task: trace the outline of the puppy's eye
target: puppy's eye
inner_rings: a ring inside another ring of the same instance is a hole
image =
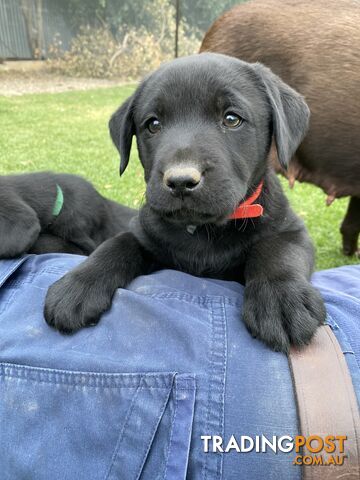
[[[235,128],[239,126],[242,122],[243,121],[241,117],[234,113],[230,112],[228,112],[224,117],[223,121],[223,125],[227,127],[228,128]]]
[[[150,133],[154,134],[157,133],[161,130],[161,124],[159,120],[157,118],[153,117],[147,122],[146,126]]]

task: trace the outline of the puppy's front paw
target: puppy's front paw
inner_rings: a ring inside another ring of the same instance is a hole
[[[100,284],[96,279],[92,282],[88,280],[91,276],[86,275],[82,272],[80,268],[68,273],[52,285],[49,289],[46,296],[44,314],[46,322],[51,326],[63,333],[71,333],[85,326],[95,325],[99,320],[102,313],[110,308],[113,292],[106,289],[104,284]]]
[[[243,317],[245,324],[252,335],[258,338],[274,350],[288,353],[290,345],[303,346],[309,343],[319,325],[324,323],[326,315],[324,304],[319,292],[308,282],[301,280],[274,281],[262,280],[252,280],[246,286],[245,291]]]

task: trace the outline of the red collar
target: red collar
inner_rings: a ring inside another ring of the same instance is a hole
[[[264,181],[262,180],[258,186],[253,194],[246,200],[239,205],[235,210],[228,218],[231,219],[240,219],[253,218],[257,217],[262,216],[263,212],[263,206],[259,204],[254,203],[260,195],[263,187]]]

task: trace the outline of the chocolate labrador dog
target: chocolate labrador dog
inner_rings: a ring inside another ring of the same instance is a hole
[[[263,62],[291,86],[304,95],[312,113],[310,130],[292,159],[286,172],[291,187],[296,180],[315,184],[326,192],[328,206],[337,198],[351,196],[348,209],[341,226],[344,255],[360,254],[360,244],[358,250],[358,240],[360,233],[360,97],[359,93],[360,77],[360,2],[351,0],[303,0],[253,0],[237,5],[222,15],[210,28],[203,39],[201,51],[208,51],[230,55],[251,62]],[[284,172],[279,166],[274,154],[274,164],[277,170]]]
[[[50,172],[41,172],[28,174],[0,176],[0,258],[10,258],[18,256],[24,253],[45,253],[58,252],[88,255],[95,250],[97,246],[107,239],[123,231],[127,231],[130,219],[135,215],[136,211],[105,198],[96,191],[92,184],[78,176],[66,174],[57,174]]]
[[[104,242],[89,258],[50,287],[46,297],[45,317],[48,324],[66,333],[97,323],[101,314],[110,307],[113,294],[120,287],[125,287],[137,276],[163,268],[174,268],[194,275],[234,280],[245,284],[243,319],[250,332],[275,350],[287,352],[291,343],[300,346],[309,343],[317,327],[326,319],[322,298],[309,282],[313,266],[313,248],[302,221],[291,210],[277,178],[268,165],[269,148],[274,137],[280,162],[285,167],[306,133],[310,112],[302,97],[261,64],[251,64],[220,54],[205,53],[175,60],[164,65],[144,80],[133,95],[114,113],[110,121],[110,134],[121,155],[120,173],[124,172],[128,164],[132,139],[135,134],[147,184],[145,204],[131,223],[129,231]]]

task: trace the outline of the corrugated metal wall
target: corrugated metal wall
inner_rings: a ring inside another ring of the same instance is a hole
[[[25,59],[32,59],[32,54],[28,40],[25,23],[19,0],[0,0],[0,58]],[[59,34],[61,39],[63,48],[66,49],[71,41],[72,34],[68,26],[59,9],[55,0],[43,0],[43,21],[44,47],[43,56],[46,57],[49,47],[53,42],[55,35]],[[34,4],[34,0],[28,0],[30,4]]]
[[[16,58],[27,59],[32,58],[31,50],[29,46],[26,31],[25,22],[17,0],[0,0],[0,57],[5,58]]]

